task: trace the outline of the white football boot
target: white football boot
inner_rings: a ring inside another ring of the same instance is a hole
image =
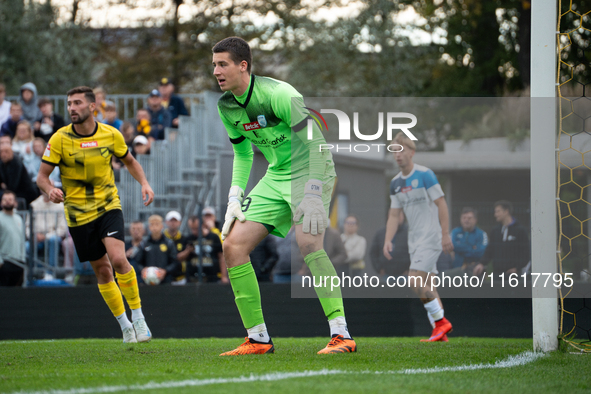
[[[133,324],[133,328],[134,327],[138,342],[148,342],[151,340],[152,336],[151,332],[148,327],[144,318],[136,320]]]
[[[135,343],[139,342],[137,340],[135,331],[133,327],[128,327],[130,328],[123,329],[123,343]]]

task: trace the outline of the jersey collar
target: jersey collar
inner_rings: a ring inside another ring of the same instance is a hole
[[[401,178],[403,179],[407,179],[413,175],[415,171],[416,167],[416,166],[413,162],[413,167],[410,173],[407,175],[406,176],[401,173]]]
[[[255,75],[253,74],[252,73],[251,77],[247,91],[240,96],[236,97],[235,95],[234,98],[239,106],[243,108],[246,108],[251,98],[254,87],[255,81]],[[239,98],[240,100],[244,99],[245,97],[244,104],[240,104]]]
[[[83,138],[91,137],[95,135],[97,133],[98,127],[98,122],[95,121],[95,127],[93,133],[90,135],[82,135],[78,133],[77,132],[75,128],[73,122],[72,125],[72,129],[74,133],[75,134],[80,137]]]

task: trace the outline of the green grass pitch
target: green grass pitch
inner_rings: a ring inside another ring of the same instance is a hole
[[[449,343],[420,343],[418,338],[364,338],[356,338],[359,351],[353,354],[315,355],[317,351],[326,345],[327,338],[275,338],[276,353],[271,355],[232,357],[218,357],[219,353],[229,350],[242,342],[238,339],[156,339],[147,344],[125,344],[115,340],[0,341],[0,393],[54,392],[59,393],[147,392],[186,393],[202,392],[215,393],[348,393],[371,392],[426,393],[574,393],[591,391],[591,354],[579,354],[569,349],[537,357],[527,354],[531,349],[532,340],[512,339],[451,338]],[[520,365],[511,364],[517,354],[530,359]],[[509,360],[503,367],[490,368],[496,363]]]

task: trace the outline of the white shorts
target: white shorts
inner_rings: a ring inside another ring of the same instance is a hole
[[[441,249],[437,249],[417,248],[410,256],[411,263],[410,265],[410,269],[430,273],[437,274],[437,262],[442,251]]]

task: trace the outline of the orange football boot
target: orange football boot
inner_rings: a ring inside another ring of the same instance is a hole
[[[232,356],[254,354],[261,354],[274,353],[274,346],[272,340],[268,343],[264,343],[258,342],[248,337],[245,338],[246,341],[235,349],[224,353],[220,354],[220,356]]]
[[[330,341],[326,347],[318,352],[318,354],[346,353],[351,352],[357,352],[356,342],[351,338],[346,340],[343,335],[333,335]]]

